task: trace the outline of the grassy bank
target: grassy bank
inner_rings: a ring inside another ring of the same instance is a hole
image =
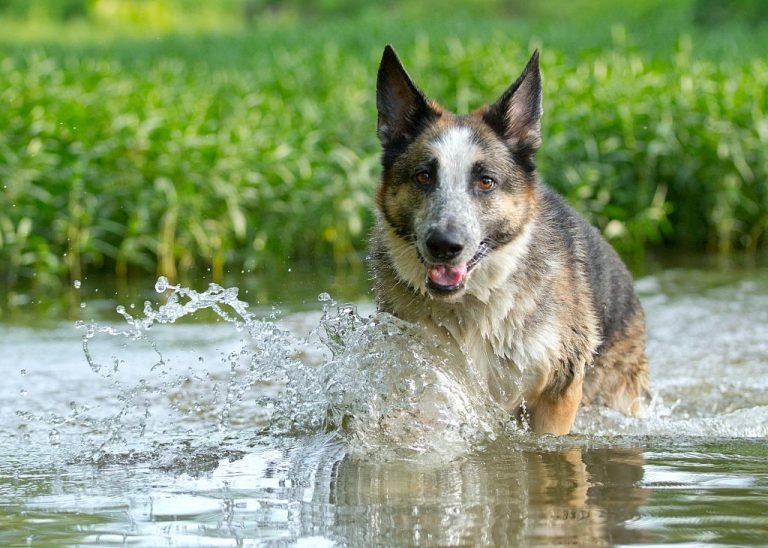
[[[768,42],[765,26],[747,28],[742,21],[716,29],[694,27],[690,11],[635,11],[630,19],[574,17],[566,23],[555,14],[513,14],[495,8],[430,20],[405,5],[388,14],[364,9],[352,15],[305,13],[299,1],[291,11],[263,11],[247,20],[224,16],[207,26],[204,18],[186,28],[166,18],[163,28],[124,25],[102,27],[92,17],[73,21],[3,20],[0,56],[0,276],[5,288],[29,282],[51,286],[90,273],[162,273],[173,278],[208,269],[215,280],[237,270],[284,271],[287,265],[331,264],[335,268],[360,267],[372,218],[372,195],[378,172],[374,86],[376,65],[384,42],[393,42],[419,83],[451,109],[463,111],[497,97],[518,74],[534,47],[542,47],[545,93],[544,143],[539,161],[543,177],[590,217],[624,254],[638,256],[651,245],[725,252],[735,249],[764,249],[768,227],[768,64],[763,53]],[[664,3],[638,3],[657,8]]]

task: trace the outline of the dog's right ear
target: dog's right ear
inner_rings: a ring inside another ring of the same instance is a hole
[[[426,97],[415,85],[402,65],[395,51],[391,46],[387,45],[384,50],[378,71],[377,84],[378,136],[382,144],[386,145],[394,141],[412,139],[422,123],[440,115],[430,105]]]

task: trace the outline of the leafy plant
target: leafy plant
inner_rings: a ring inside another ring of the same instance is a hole
[[[108,36],[11,40],[0,44],[0,265],[0,277],[11,287],[23,281],[78,278],[89,272],[158,273],[176,277],[209,268],[216,279],[240,269],[283,272],[286,264],[360,268],[371,223],[379,153],[375,133],[374,72],[384,42],[395,41],[409,68],[428,93],[453,110],[466,111],[496,97],[508,86],[535,46],[545,45],[542,59],[545,89],[544,144],[538,160],[543,177],[597,224],[623,253],[639,257],[650,244],[718,251],[764,248],[768,229],[768,71],[757,34],[752,50],[709,52],[701,39],[677,34],[666,48],[659,44],[637,47],[638,37],[619,25],[589,44],[585,35],[543,25],[511,39],[508,21],[450,19],[426,33],[397,19],[388,21],[375,14],[314,25],[277,19],[227,33]],[[727,40],[708,34],[706,43]]]

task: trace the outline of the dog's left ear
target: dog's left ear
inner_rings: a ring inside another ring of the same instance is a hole
[[[515,149],[532,153],[538,150],[541,142],[540,123],[542,112],[542,102],[541,77],[539,67],[539,53],[536,49],[521,75],[505,92],[498,101],[489,107],[483,117],[485,121]]]

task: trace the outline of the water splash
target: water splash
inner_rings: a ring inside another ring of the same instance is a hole
[[[323,341],[334,356],[322,366],[320,373],[324,396],[328,403],[328,417],[333,424],[349,426],[348,432],[353,451],[382,456],[413,453],[451,455],[468,450],[494,438],[511,426],[508,415],[494,400],[462,356],[452,352],[436,337],[428,335],[419,327],[384,313],[363,319],[351,306],[341,306],[334,314],[326,316],[321,323]]]
[[[71,415],[45,421],[54,429],[78,425],[83,431],[100,433],[93,455],[98,460],[115,451],[129,452],[155,450],[159,441],[188,446],[191,439],[204,440],[199,450],[209,456],[209,447],[238,451],[264,437],[329,435],[344,442],[350,452],[381,458],[427,454],[442,460],[473,451],[516,430],[506,411],[499,407],[470,361],[415,325],[386,314],[361,315],[353,305],[338,305],[327,292],[317,297],[322,313],[307,336],[299,336],[281,326],[279,318],[255,315],[238,296],[238,290],[212,284],[202,293],[159,278],[154,288],[167,299],[162,305],[145,302],[141,314],[133,314],[122,305],[115,309],[123,321],[118,326],[81,322],[84,354],[91,370],[113,386],[120,407],[98,417],[90,404],[73,407]],[[668,316],[697,309],[685,300],[677,309],[664,300],[646,298],[651,336],[649,350],[652,364],[677,363],[677,376],[655,377],[656,396],[645,416],[629,418],[607,409],[583,409],[574,427],[575,438],[586,436],[591,440],[652,436],[718,436],[759,437],[768,434],[765,393],[759,386],[751,396],[736,379],[723,378],[711,387],[692,372],[728,359],[717,354],[692,362],[687,358],[694,352],[681,343],[660,344],[674,322]],[[172,326],[175,337],[186,320],[206,310],[213,313],[228,334],[238,340],[215,356],[196,351],[193,341],[184,358],[169,357],[169,343],[157,341],[163,326]],[[739,348],[761,357],[764,353],[762,324],[749,323],[738,332]],[[746,376],[757,379],[762,359],[750,359],[738,366]],[[717,332],[705,322],[716,314],[707,314],[691,325]],[[736,334],[729,334],[720,345],[725,349],[734,348]],[[694,347],[703,338],[698,336],[678,338]],[[98,350],[99,339],[107,338],[106,350]],[[141,347],[144,351],[138,360],[129,360]],[[114,348],[121,347],[125,355],[117,355]],[[680,357],[669,354],[676,347]]]
[[[271,323],[260,320],[249,312],[248,305],[237,298],[238,288],[225,288],[212,283],[204,293],[172,284],[162,276],[155,285],[157,292],[167,294],[166,303],[156,307],[149,301],[144,302],[143,315],[134,318],[121,304],[115,310],[124,320],[123,326],[101,325],[95,322],[78,322],[77,327],[84,330],[82,341],[84,355],[92,371],[111,383],[121,404],[120,410],[100,422],[101,429],[106,435],[94,453],[94,459],[102,458],[105,451],[141,447],[136,441],[144,438],[150,440],[170,434],[203,435],[213,442],[220,441],[230,428],[232,407],[243,400],[246,393],[259,382],[270,381],[276,377],[273,364],[289,369],[295,361],[289,357],[293,345],[288,334]],[[229,370],[223,377],[202,367],[205,360],[199,355],[196,363],[174,363],[163,354],[153,333],[157,326],[173,323],[204,310],[213,311],[218,317],[232,325],[236,332],[246,332],[249,336],[219,358],[218,369],[223,365]],[[119,345],[129,353],[142,345],[149,348],[154,358],[127,366],[125,359],[113,354],[106,364],[93,347],[100,335],[112,338],[106,346],[112,351],[116,345],[113,339],[124,340]],[[188,427],[175,430],[168,425],[180,425]],[[200,415],[207,419],[201,429]],[[145,436],[150,428],[153,436]]]
[[[380,456],[433,453],[447,459],[491,440],[510,427],[508,416],[495,402],[464,359],[418,328],[385,313],[364,317],[351,305],[337,305],[326,292],[319,296],[323,317],[307,337],[299,337],[279,327],[275,318],[261,319],[249,311],[248,304],[238,299],[238,290],[212,284],[203,292],[172,284],[162,276],[154,286],[167,299],[160,307],[145,301],[142,315],[134,316],[122,305],[115,309],[125,322],[121,327],[81,321],[83,352],[92,371],[113,384],[122,407],[100,423],[105,434],[92,456],[96,461],[111,451],[141,450],[140,440],[154,440],[169,433],[168,423],[193,425],[187,434],[204,435],[210,442],[219,443],[239,431],[272,436],[303,435],[333,432],[348,443],[351,451]],[[164,355],[154,336],[156,326],[172,324],[207,309],[243,336],[238,346],[220,357],[223,374],[209,371],[202,356],[180,367]],[[126,373],[126,360],[114,354],[106,361],[93,349],[100,336],[125,340],[122,345],[129,353],[141,343],[154,356],[138,379]],[[321,347],[320,359],[308,359],[303,349]],[[233,425],[233,414],[236,409],[240,415]]]

